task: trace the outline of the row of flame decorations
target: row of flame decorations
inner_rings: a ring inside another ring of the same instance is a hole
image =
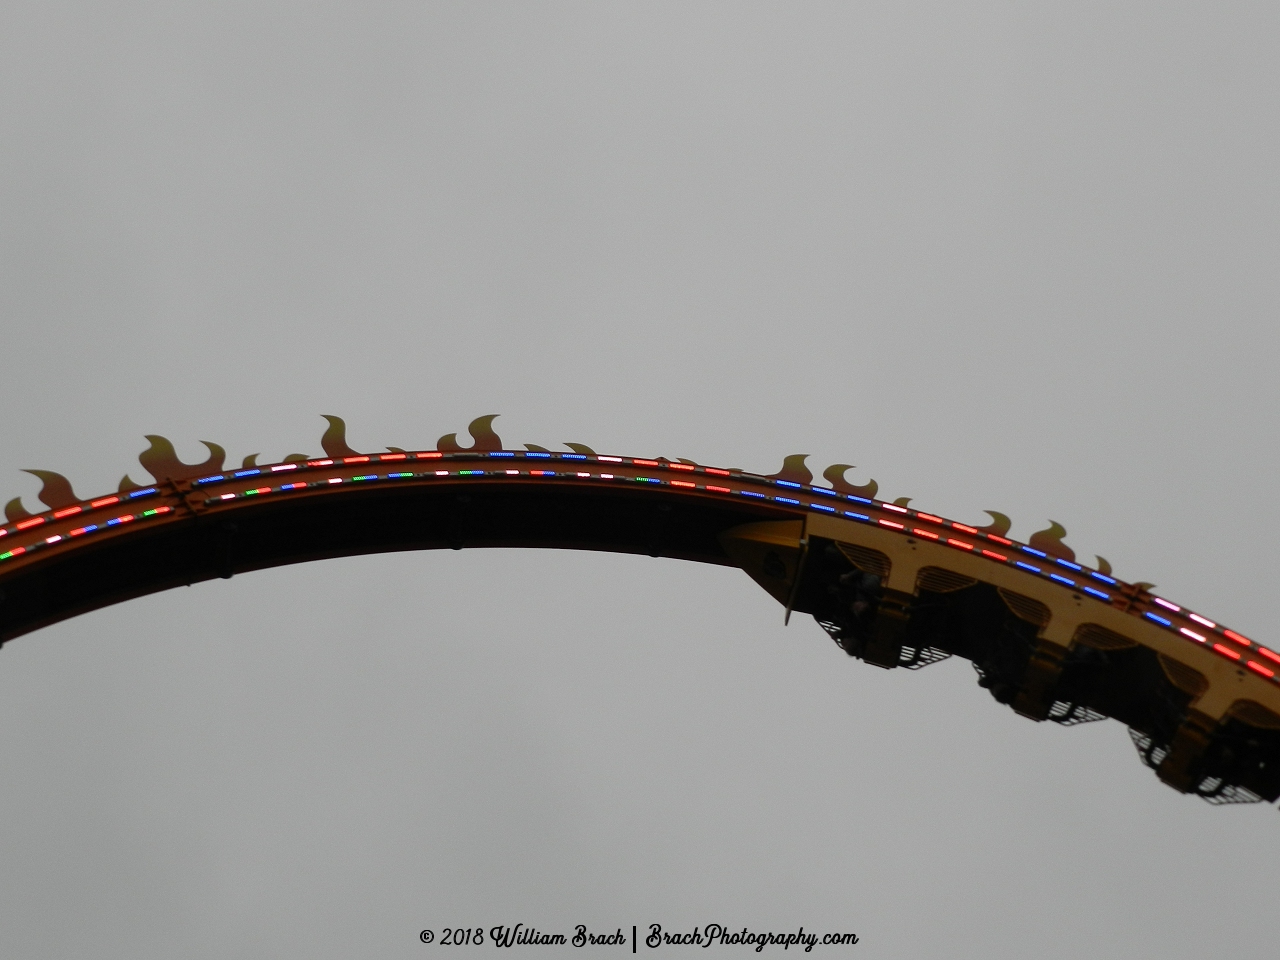
[[[204,463],[190,465],[179,460],[173,444],[161,435],[146,435],[150,445],[137,459],[157,482],[190,480],[222,471],[226,455],[224,448],[214,442],[202,441],[211,455]],[[501,451],[504,444],[491,426],[498,415],[487,415],[474,419],[467,429],[474,443],[469,447],[460,446],[455,432],[438,439],[437,450],[448,453]],[[61,509],[80,502],[67,478],[53,471],[31,469],[26,471],[38,477],[44,483],[37,497],[50,509]],[[346,443],[346,424],[339,416],[324,415],[329,425],[319,441],[327,457],[338,458],[361,455]],[[1075,560],[1074,551],[1061,541],[1067,531],[1054,520],[1049,527],[1030,536],[1030,545],[1052,556]],[[850,484],[844,476],[854,465],[840,463],[829,466],[822,475],[838,492],[870,498],[875,497],[879,485],[873,480],[864,485]],[[785,457],[782,469],[768,477],[807,485],[814,479],[805,464],[808,455],[797,454]],[[1011,525],[1010,518],[996,511],[986,511],[994,521],[980,530],[1000,536],[1006,535]],[[32,515],[22,504],[20,496],[6,503],[4,514],[10,522],[18,522]],[[118,486],[121,493],[140,488],[127,474]],[[595,451],[581,443],[566,443],[567,447],[578,453],[594,455]],[[294,453],[286,457],[283,462],[298,462],[310,459],[307,455]],[[1104,573],[1111,573],[1110,563],[1098,556],[1098,569]],[[257,453],[244,458],[243,468],[256,466]],[[543,451],[547,449],[536,444],[524,444],[531,451]],[[911,498],[903,497],[893,502],[904,507]],[[388,447],[391,452],[400,452],[402,448]]]

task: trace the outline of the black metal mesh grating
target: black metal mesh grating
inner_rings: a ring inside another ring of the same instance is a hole
[[[1070,726],[1108,719],[1106,715],[1083,705],[1061,701],[1054,701],[1046,718],[1065,726]]]

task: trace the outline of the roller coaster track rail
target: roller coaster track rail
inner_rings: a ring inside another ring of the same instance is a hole
[[[490,415],[472,422],[469,448],[448,434],[432,449],[361,454],[347,446],[343,420],[330,416],[321,458],[297,454],[262,466],[250,455],[239,469],[223,469],[223,448],[206,442],[211,457],[196,466],[179,461],[169,441],[156,435],[139,460],[155,481],[145,486],[125,477],[116,493],[81,501],[61,474],[41,470],[43,513],[31,514],[14,498],[0,532],[0,642],[101,607],[169,588],[289,563],[394,550],[503,546],[608,550],[740,567],[791,613],[810,614],[846,654],[883,668],[918,669],[954,655],[971,660],[982,687],[1023,717],[1071,725],[1114,717],[1127,725],[1140,757],[1169,787],[1220,804],[1280,799],[1280,654],[1198,613],[1152,593],[1150,584],[1121,582],[1101,557],[1095,569],[1077,562],[1057,522],[1024,544],[1008,538],[1009,520],[993,510],[990,525],[978,528],[876,498],[877,484],[851,485],[840,463],[823,473],[832,486],[815,485],[801,455],[787,457],[782,470],[769,476],[675,460],[604,455],[578,443],[561,453],[531,444],[522,450],[504,450]]]

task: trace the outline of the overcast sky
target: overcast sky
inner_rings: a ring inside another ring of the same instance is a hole
[[[41,3],[0,3],[0,324],[3,495],[37,507],[29,466],[65,472],[82,497],[113,490],[156,432],[195,462],[210,439],[238,458],[319,452],[320,414],[344,415],[355,448],[422,447],[490,412],[506,444],[585,442],[604,453],[677,457],[771,473],[790,452],[859,465],[850,478],[963,522],[1004,510],[1021,538],[1057,519],[1080,555],[1104,554],[1118,573],[1275,646],[1274,578],[1280,564],[1276,421],[1280,239],[1280,14],[1273,3],[279,3]],[[545,930],[659,924],[857,932],[855,955],[879,958],[1260,957],[1274,941],[1272,896],[1280,875],[1280,817],[1272,806],[1216,808],[1161,786],[1115,721],[1069,729],[1022,720],[982,691],[966,661],[889,673],[847,658],[807,616],[782,626],[782,610],[741,572],[668,560],[546,551],[452,551],[323,561],[199,585],[106,609],[18,639],[0,651],[0,953],[18,958],[424,957],[420,928],[524,922]]]

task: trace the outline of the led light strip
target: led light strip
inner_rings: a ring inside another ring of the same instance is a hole
[[[61,519],[84,512],[88,512],[128,500],[133,500],[157,494],[159,488],[151,487],[101,498],[33,516],[0,528],[0,537],[8,536],[12,533],[24,531],[57,519]]]
[[[793,496],[763,494],[758,491],[648,476],[624,477],[580,471],[527,470],[528,477],[621,480],[763,500],[844,517],[934,541],[1002,563],[1089,595],[1097,601],[1115,605],[1115,597],[1095,587],[1038,565],[944,535],[950,529],[1021,552],[1114,587],[1122,585],[1113,577],[977,528],[890,503],[782,479],[679,462],[572,453],[525,451],[460,452],[418,451],[317,459],[250,468],[204,477],[193,481],[193,487],[209,486],[255,476],[367,463],[488,458],[503,459],[587,461],[661,469],[735,479],[743,483],[780,487],[785,490],[858,503],[879,511],[902,515],[903,523],[821,503],[803,502]],[[0,537],[83,512],[158,493],[158,488],[150,487],[34,516],[0,529]],[[1139,609],[1144,605],[1134,597],[1126,611],[1236,662],[1241,653],[1231,646],[1210,642],[1206,636],[1156,612]],[[377,473],[352,477],[260,487],[204,500],[207,506],[269,494],[383,479]],[[1203,617],[1157,596],[1151,602],[1280,665],[1280,655]],[[469,469],[445,470],[428,473],[398,472],[386,474],[385,479],[428,479],[441,476],[472,477],[523,475],[521,470],[486,471]],[[2,561],[101,528],[97,525],[86,525],[64,536],[56,536],[0,555]],[[1279,683],[1276,672],[1249,659],[1243,665]],[[941,528],[937,532],[905,523],[912,519]],[[102,527],[125,521],[117,518]]]
[[[167,514],[173,512],[173,506],[163,505],[135,514],[119,515],[100,524],[90,524],[74,529],[63,535],[55,535],[29,545],[16,547],[9,551],[0,554],[0,562],[19,556],[29,554],[69,539],[104,530],[134,521]]]

